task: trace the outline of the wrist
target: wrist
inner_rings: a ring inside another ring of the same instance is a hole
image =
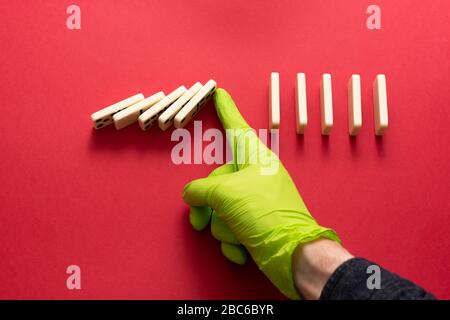
[[[337,242],[323,238],[308,243],[299,245],[295,250],[292,257],[292,269],[295,286],[304,299],[319,299],[322,290],[328,280],[335,270],[343,263],[354,257]]]

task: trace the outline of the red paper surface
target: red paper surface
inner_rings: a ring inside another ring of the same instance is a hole
[[[219,244],[208,232],[198,233],[190,228],[187,209],[181,198],[182,187],[190,180],[205,176],[216,166],[172,164],[170,131],[162,132],[156,127],[145,133],[136,125],[117,132],[112,126],[99,131],[91,130],[90,113],[139,92],[149,95],[162,89],[167,93],[182,84],[187,86],[213,78],[231,93],[245,118],[254,128],[268,128],[268,85],[270,71],[281,73],[281,119],[280,156],[292,176],[312,214],[323,225],[335,228],[352,254],[366,257],[419,284],[442,298],[450,298],[449,177],[449,23],[450,1],[375,1],[381,8],[382,30],[368,30],[366,25],[368,1],[78,1],[82,13],[81,30],[66,29],[66,9],[70,1],[0,1],[0,96],[2,115],[0,119],[0,298],[65,298],[282,298],[252,262],[241,268],[222,258]],[[377,73],[387,74],[389,127],[382,140],[374,137],[372,103],[372,81]],[[357,139],[349,139],[347,128],[347,81],[353,72],[362,75],[363,128]],[[335,125],[328,140],[320,135],[319,86],[321,73],[332,73]],[[304,138],[295,133],[294,85],[296,72],[306,72],[309,122]],[[82,290],[66,289],[66,266],[79,264],[82,274]],[[211,102],[195,119],[203,121],[203,128],[220,127]]]

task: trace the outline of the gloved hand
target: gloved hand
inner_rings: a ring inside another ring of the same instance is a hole
[[[184,201],[191,206],[190,213],[190,220],[193,227],[198,230],[204,229],[211,220],[211,232],[216,239],[222,242],[221,247],[224,256],[236,263],[243,264],[246,260],[246,248],[258,266],[278,289],[287,296],[293,299],[300,298],[294,284],[291,263],[291,257],[296,247],[322,237],[341,242],[335,232],[319,225],[310,214],[289,175],[277,156],[265,146],[242,117],[229,94],[224,89],[217,89],[213,97],[217,113],[223,126],[228,131],[234,129],[235,133],[230,141],[234,154],[233,161],[217,168],[207,178],[195,180],[185,186],[183,194]]]

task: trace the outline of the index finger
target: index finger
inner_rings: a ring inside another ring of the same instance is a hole
[[[217,114],[225,130],[226,129],[240,129],[251,128],[242,116],[228,92],[222,88],[218,88],[215,92],[213,98]]]

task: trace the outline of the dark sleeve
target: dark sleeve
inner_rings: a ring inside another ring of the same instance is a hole
[[[372,270],[368,269],[369,266],[378,265],[362,258],[354,258],[347,261],[337,268],[327,282],[322,292],[320,299],[323,300],[414,300],[435,300],[434,296],[410,281],[379,267],[380,282],[375,286],[379,288],[373,288],[375,282],[373,282],[374,278],[369,278],[375,274]],[[371,289],[368,288],[368,279],[369,279],[369,285]]]

